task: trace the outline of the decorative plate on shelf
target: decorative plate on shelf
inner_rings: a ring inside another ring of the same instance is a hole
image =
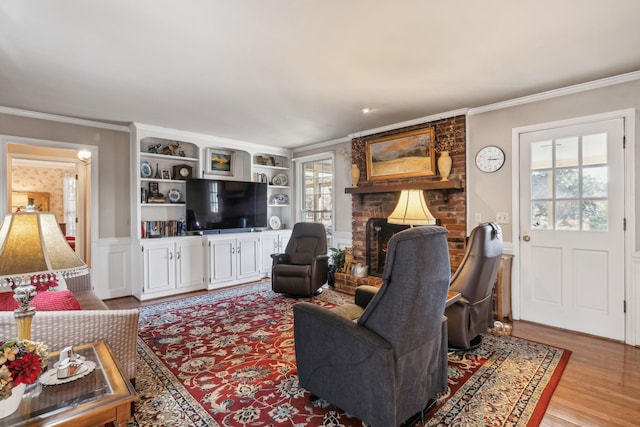
[[[172,203],[176,203],[180,201],[181,197],[181,193],[177,188],[176,190],[175,188],[168,191],[167,196],[170,202]]]
[[[140,173],[142,178],[151,178],[153,173],[152,167],[150,163],[147,161],[142,161],[140,165]]]
[[[281,225],[281,221],[279,217],[277,216],[271,216],[269,219],[269,224],[272,229],[276,230],[280,229]]]
[[[286,204],[290,201],[287,194],[276,193],[278,194],[274,194],[271,198],[271,204],[275,204],[282,205]]]
[[[288,176],[282,173],[279,173],[274,176],[272,180],[272,184],[276,186],[287,186],[288,184]]]

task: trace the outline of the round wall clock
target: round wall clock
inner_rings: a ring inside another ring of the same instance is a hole
[[[504,164],[505,160],[505,155],[504,151],[500,148],[496,146],[487,146],[478,151],[475,161],[476,161],[476,165],[480,171],[489,173],[498,171]]]

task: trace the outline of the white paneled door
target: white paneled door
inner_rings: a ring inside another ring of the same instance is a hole
[[[623,118],[520,134],[520,241],[521,319],[624,341],[624,177]]]

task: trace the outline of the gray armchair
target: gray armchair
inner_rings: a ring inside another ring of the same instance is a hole
[[[447,323],[443,316],[450,277],[449,253],[446,238],[446,229],[434,225],[405,230],[393,236],[389,243],[382,288],[372,297],[369,287],[357,291],[356,304],[346,304],[331,310],[305,301],[294,305],[294,327],[296,358],[300,386],[333,404],[370,425],[384,427],[397,426],[424,409],[432,398],[447,387]]]
[[[291,236],[284,253],[271,255],[273,260],[272,269],[272,291],[291,295],[308,297],[318,292],[322,285],[327,282],[328,272],[328,263],[326,229],[322,223],[299,222],[294,225]]]
[[[486,331],[488,327],[492,326],[492,313],[493,289],[501,260],[502,250],[502,237],[500,227],[494,223],[485,223],[479,225],[472,230],[468,240],[465,255],[460,265],[452,277],[450,289],[461,293],[462,298],[446,309],[445,314],[448,319],[448,346],[454,350],[465,350],[477,347],[481,344],[481,333]]]

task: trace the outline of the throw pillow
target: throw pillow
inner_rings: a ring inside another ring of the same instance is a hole
[[[38,292],[30,304],[33,307],[38,311],[51,311],[74,310],[81,310],[82,308],[72,292],[68,290],[61,290],[63,291],[46,292]],[[19,304],[13,298],[13,292],[4,292],[0,294],[0,311],[12,311],[18,308]]]

